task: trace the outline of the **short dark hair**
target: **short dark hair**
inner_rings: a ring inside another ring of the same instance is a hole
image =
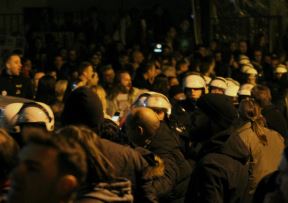
[[[85,179],[87,171],[86,156],[83,148],[82,147],[75,139],[66,137],[56,136],[46,137],[34,136],[29,139],[28,144],[33,144],[42,145],[42,146],[55,149],[58,153],[58,165],[59,173],[64,175],[65,174],[70,174],[76,177],[78,182],[81,184]]]
[[[90,66],[94,67],[92,65],[92,63],[85,61],[81,63],[78,68],[77,71],[79,75],[82,75],[85,70]]]
[[[8,178],[8,176],[10,172],[14,167],[16,164],[16,158],[19,151],[19,147],[15,140],[3,129],[0,129],[0,166],[1,164],[0,171],[0,182],[1,182]]]

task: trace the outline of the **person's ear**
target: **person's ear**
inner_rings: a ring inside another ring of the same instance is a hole
[[[144,130],[143,127],[142,127],[138,125],[137,126],[137,134],[142,135],[144,134]]]
[[[70,196],[75,190],[78,186],[78,182],[75,176],[71,175],[66,175],[62,177],[61,178],[57,186],[57,191],[61,198],[69,198]]]

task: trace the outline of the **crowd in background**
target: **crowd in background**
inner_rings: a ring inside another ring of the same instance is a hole
[[[288,202],[287,192],[288,162],[287,148],[288,124],[288,74],[286,52],[270,53],[265,34],[260,34],[252,45],[245,39],[225,44],[213,39],[209,44],[194,44],[192,27],[189,20],[184,20],[177,26],[172,26],[165,19],[161,10],[156,10],[150,20],[141,16],[125,15],[120,19],[119,25],[113,33],[104,33],[99,23],[88,23],[80,27],[86,31],[80,30],[72,46],[65,48],[65,42],[54,41],[56,39],[27,38],[28,44],[25,51],[15,50],[3,54],[3,67],[0,79],[0,95],[26,98],[21,101],[7,105],[2,109],[1,124],[0,138],[1,176],[0,201],[17,203],[22,202],[79,202],[83,203],[114,202],[248,202]],[[19,150],[18,163],[14,162]]]

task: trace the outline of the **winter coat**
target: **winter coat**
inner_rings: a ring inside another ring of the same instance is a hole
[[[96,145],[103,154],[103,155],[107,157],[114,167],[115,171],[115,177],[123,177],[129,179],[132,183],[132,191],[134,198],[134,202],[157,202],[156,190],[152,186],[152,177],[147,176],[146,174],[150,167],[147,161],[143,158],[141,154],[136,151],[128,146],[124,146],[110,141],[105,139],[99,138]]]
[[[284,139],[280,134],[273,130],[267,128],[263,128],[264,134],[267,139],[267,145],[262,144],[259,139],[255,132],[252,130],[250,121],[241,125],[239,122],[240,127],[235,131],[240,137],[250,152],[250,162],[249,160],[250,170],[248,192],[249,194],[253,194],[260,180],[265,176],[277,170],[279,164],[281,159],[284,148]]]
[[[285,139],[287,139],[288,135],[288,127],[285,118],[277,107],[273,105],[270,105],[263,107],[261,113],[265,118],[267,125],[267,127],[276,131],[281,134],[284,138]]]
[[[202,203],[237,203],[242,203],[242,199],[248,182],[248,165],[249,151],[245,145],[239,137],[228,130],[215,135],[205,144],[200,152],[198,161],[192,175],[185,202]]]
[[[163,121],[160,126],[156,133],[156,135],[151,138],[150,143],[147,147],[147,149],[159,156],[163,160],[165,169],[164,170],[164,176],[153,182],[153,186],[158,193],[158,197],[160,202],[184,202],[184,199],[192,170],[188,162],[184,157],[180,149],[180,144],[179,140],[173,132],[169,128]]]

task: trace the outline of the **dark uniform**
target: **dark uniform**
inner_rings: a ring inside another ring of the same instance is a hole
[[[0,78],[0,95],[5,96],[13,96],[26,98],[31,99],[33,98],[33,87],[31,82],[29,79],[22,76],[15,76],[9,75],[5,72],[3,72]]]

